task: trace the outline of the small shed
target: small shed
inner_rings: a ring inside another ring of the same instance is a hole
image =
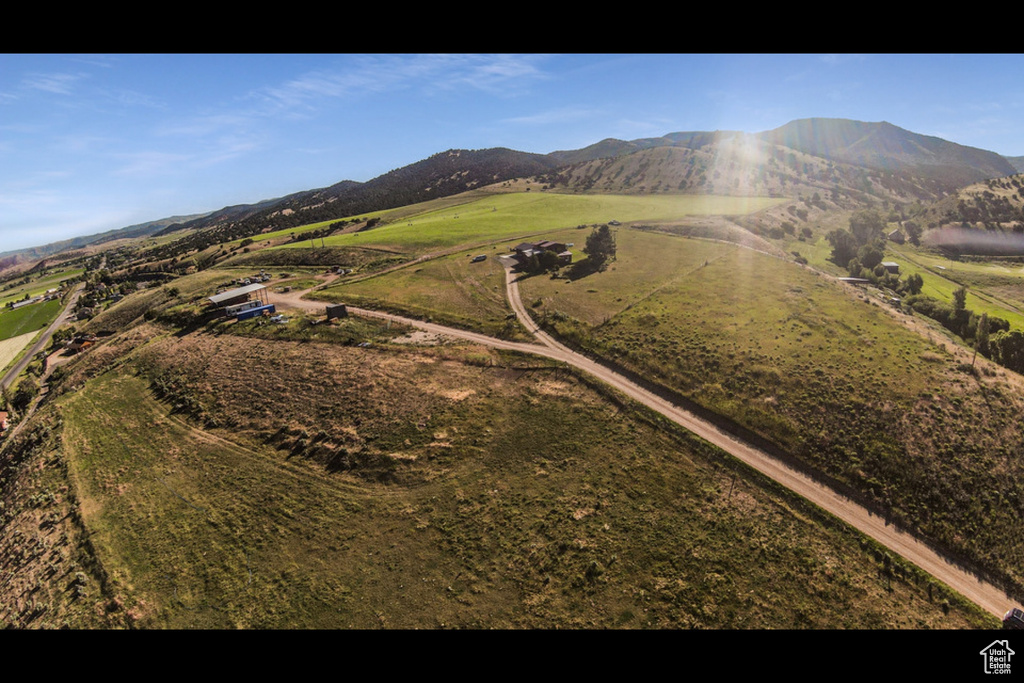
[[[328,305],[326,308],[326,312],[327,320],[330,320],[334,318],[340,318],[347,317],[347,306],[344,304],[338,304],[336,305]]]
[[[887,272],[894,274],[899,274],[899,264],[895,262],[890,262],[884,261],[880,264],[886,269]]]
[[[220,307],[243,303],[249,300],[251,294],[255,294],[257,299],[265,306],[269,303],[266,292],[266,287],[258,283],[253,283],[248,285],[222,292],[208,298],[211,305]]]

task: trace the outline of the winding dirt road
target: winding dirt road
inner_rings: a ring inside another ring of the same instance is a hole
[[[759,449],[725,432],[716,426],[656,395],[614,371],[566,347],[538,328],[528,314],[520,299],[517,278],[505,259],[508,299],[519,320],[538,340],[538,344],[505,341],[484,335],[386,313],[351,307],[347,309],[352,314],[389,320],[435,333],[503,349],[538,355],[566,363],[590,374],[728,453],[840,519],[919,567],[989,612],[1000,617],[1016,603],[1004,591],[961,568],[913,536],[896,528],[884,519]],[[325,304],[302,299],[299,292],[286,297],[278,294],[272,302],[316,312],[323,312]]]

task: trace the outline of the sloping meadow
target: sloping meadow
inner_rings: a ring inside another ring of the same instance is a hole
[[[660,236],[661,250],[634,243],[635,237],[620,231],[616,269],[571,284],[535,277],[522,283],[523,299],[541,302],[533,309],[563,336],[735,422],[862,493],[878,505],[951,548],[1009,576],[1020,585],[1024,580],[1024,463],[1019,419],[1024,403],[1020,380],[978,358],[979,372],[971,372],[969,354],[956,354],[941,334],[922,335],[907,326],[915,321],[888,309],[870,296],[789,262],[748,250]],[[658,272],[666,261],[680,263],[675,275],[647,283],[643,274]],[[643,285],[631,293],[621,272],[632,270]],[[694,266],[694,256],[709,255]]]
[[[706,444],[659,427],[599,387],[540,361],[462,345],[357,347],[197,333],[164,336],[153,326],[133,331],[152,335],[127,358],[62,397],[63,446],[96,552],[118,594],[126,595],[142,627],[344,628],[541,627],[705,628],[958,627],[991,624],[971,606],[784,493],[768,493],[754,476],[730,469]]]

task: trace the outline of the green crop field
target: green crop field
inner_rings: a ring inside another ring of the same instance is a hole
[[[968,287],[966,307],[979,314],[984,313],[1006,319],[1014,329],[1024,330],[1024,265],[997,260],[985,261],[955,261],[927,251],[905,247],[891,248],[892,259],[901,264],[901,275],[916,273],[921,275],[924,283],[922,293],[943,301],[952,302],[954,291],[962,285]]]
[[[621,222],[648,222],[675,221],[690,216],[745,214],[785,201],[781,199],[676,195],[638,196],[606,195],[574,195],[547,193],[507,193],[488,196],[465,204],[414,214],[366,231],[329,237],[324,240],[325,246],[351,246],[374,245],[416,252],[523,237],[544,231],[617,220]],[[302,248],[303,243],[276,248]]]
[[[15,302],[25,298],[26,293],[30,297],[44,294],[49,289],[58,287],[61,281],[79,276],[85,272],[83,268],[61,270],[33,280],[27,284],[19,285],[11,289],[0,292],[0,308],[11,302]]]
[[[58,299],[28,305],[15,310],[4,309],[0,314],[0,340],[6,339],[35,331],[47,326],[55,319],[62,309],[62,302]]]

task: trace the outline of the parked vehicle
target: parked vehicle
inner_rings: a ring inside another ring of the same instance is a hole
[[[1003,626],[1005,629],[1024,630],[1024,611],[1020,608],[1012,608],[1003,616]]]
[[[471,262],[478,262],[483,261],[486,259],[486,255],[480,255],[473,257],[473,258]]]

